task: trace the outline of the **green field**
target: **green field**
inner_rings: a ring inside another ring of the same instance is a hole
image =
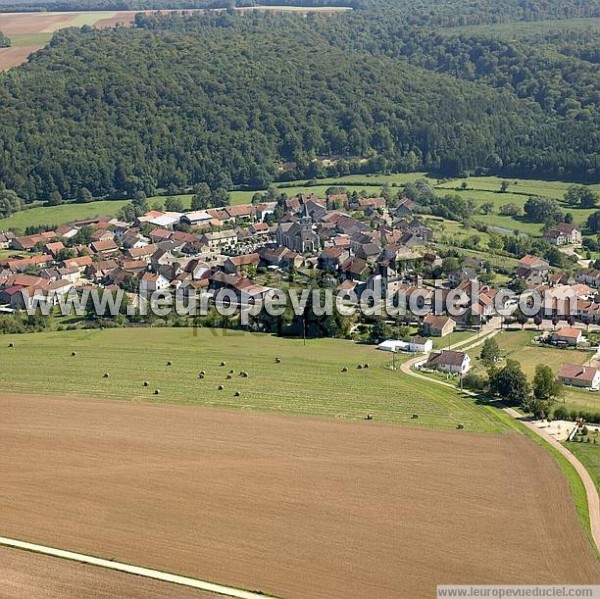
[[[328,339],[308,340],[305,347],[300,340],[214,329],[199,329],[196,336],[191,328],[128,328],[4,336],[0,338],[0,387],[11,392],[92,397],[133,401],[156,401],[335,418],[363,419],[370,412],[378,422],[410,424],[421,427],[455,429],[460,422],[468,431],[501,432],[507,427],[494,408],[480,405],[450,389],[436,386],[390,369],[391,355],[373,348],[347,341]],[[247,379],[237,376],[242,369],[250,374]],[[370,368],[358,370],[356,365],[369,363]],[[199,381],[198,372],[206,370],[206,378]],[[235,372],[231,380],[225,380],[230,368]],[[154,389],[160,389],[160,396],[153,395]],[[350,370],[346,373],[340,372],[344,366]],[[149,387],[143,387],[144,380],[149,381]],[[240,397],[233,396],[236,391],[242,392]],[[277,356],[282,363],[274,363]]]
[[[30,47],[48,43],[52,37],[54,33],[43,32],[38,33],[30,33],[16,34],[14,33],[10,35],[11,45],[14,47]]]
[[[422,173],[404,173],[391,175],[352,175],[336,178],[320,179],[318,185],[309,185],[307,180],[282,183],[276,185],[290,197],[300,193],[314,193],[321,197],[325,197],[325,192],[331,185],[343,185],[351,192],[364,190],[372,194],[378,194],[385,183],[397,188],[406,183],[425,178],[440,193],[455,193],[466,199],[472,199],[479,207],[486,202],[493,202],[495,206],[494,215],[474,214],[474,220],[498,228],[499,232],[509,234],[516,230],[534,236],[541,234],[542,224],[527,222],[520,218],[501,216],[497,214],[499,207],[510,202],[522,207],[531,195],[542,195],[561,200],[570,184],[565,182],[513,179],[507,193],[499,193],[501,177],[473,177],[441,182]],[[31,225],[60,225],[70,221],[89,218],[99,215],[115,216],[127,200],[99,201],[88,204],[71,204],[55,207],[41,207],[21,212],[8,219],[0,219],[0,230],[24,228]],[[476,234],[481,237],[484,247],[487,240],[487,234],[463,228],[457,223],[446,221],[444,234],[453,234],[461,237]],[[238,191],[231,191],[231,204],[249,204],[256,191]],[[583,224],[594,210],[576,209],[563,205],[563,210],[572,212],[575,222]],[[149,197],[149,206],[164,206],[165,196]],[[190,206],[191,194],[178,195],[187,210]],[[467,181],[468,189],[462,189],[460,184]],[[600,185],[594,185],[593,189],[600,190]]]
[[[571,442],[564,445],[579,459],[591,476],[600,492],[600,445],[596,444]]]

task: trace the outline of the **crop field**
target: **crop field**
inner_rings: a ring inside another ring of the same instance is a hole
[[[130,575],[73,563],[59,559],[0,547],[0,575],[3,599],[29,599],[42,596],[46,599],[105,599],[111,598],[128,599],[217,599],[222,596],[141,578],[132,579]]]
[[[2,534],[290,598],[323,599],[376,596],[383,599],[433,596],[436,583],[531,583],[592,583],[600,577],[600,566],[578,521],[566,481],[550,455],[522,434],[484,435],[394,427],[375,422],[352,422],[238,413],[181,406],[3,395],[0,400],[3,417],[0,421],[0,476],[10,492],[0,504]]]
[[[132,401],[153,401],[349,419],[363,419],[370,412],[377,421],[454,429],[460,422],[466,430],[494,432],[505,430],[505,425],[492,407],[478,405],[451,389],[439,389],[390,369],[392,355],[369,346],[333,339],[307,340],[306,347],[301,340],[216,329],[199,329],[195,335],[192,328],[142,328],[138,329],[85,330],[1,337],[0,351],[0,388],[17,392],[85,396]],[[202,381],[197,375],[203,370],[207,373]],[[356,369],[359,365],[370,364],[368,369]],[[247,378],[239,377],[241,371],[249,372]]]

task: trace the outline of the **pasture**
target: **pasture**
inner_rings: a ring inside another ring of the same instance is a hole
[[[351,422],[229,412],[178,406],[1,395],[0,476],[11,492],[0,504],[3,534],[110,558],[290,598],[325,599],[375,596],[384,598],[433,596],[437,583],[529,584],[533,572],[537,583],[593,583],[600,577],[600,566],[577,519],[565,478],[549,454],[522,434],[482,435],[393,427],[374,422]]]
[[[494,408],[477,404],[452,389],[437,388],[390,369],[392,356],[374,347],[336,339],[308,339],[305,347],[301,339],[289,339],[220,329],[160,328],[122,329],[69,331],[0,337],[0,387],[14,392],[124,400],[135,402],[162,402],[244,410],[346,419],[364,419],[369,412],[377,422],[410,424],[421,427],[454,429],[461,423],[467,431],[499,432],[507,427]],[[239,377],[241,371],[249,372],[247,378]],[[199,379],[199,371],[205,371],[205,379]],[[359,365],[369,364],[369,368],[357,369]]]

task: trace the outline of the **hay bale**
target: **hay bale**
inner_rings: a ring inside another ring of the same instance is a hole
[[[243,378],[247,378],[249,376],[247,371],[240,371],[239,376]]]
[[[373,420],[373,415],[371,414],[367,414],[365,418],[368,421]]]
[[[13,348],[14,347],[14,343],[9,343],[8,346],[9,348]]]
[[[155,389],[154,391],[154,395],[158,395],[160,394],[160,390],[159,389]]]
[[[360,364],[357,366],[357,370],[358,368],[359,370],[363,368],[362,364]]]
[[[367,363],[363,365],[364,370],[365,369],[368,369],[369,368],[369,364]]]
[[[173,362],[171,361],[167,361],[166,365],[168,366],[172,366]]]
[[[348,368],[347,367],[343,367],[341,370],[341,372],[346,373],[348,372]]]
[[[148,387],[149,386],[149,382],[148,381],[144,381],[143,384],[144,387]]]
[[[222,361],[220,365],[221,366],[225,366],[226,364],[226,362]]]
[[[232,368],[230,371],[229,369],[229,374],[233,375],[234,374],[234,370]]]
[[[226,377],[227,380],[231,380],[232,379],[232,375],[230,374],[229,373]]]
[[[224,390],[224,386],[223,385],[219,385],[218,388],[218,390]]]
[[[104,372],[103,378],[109,378],[110,376],[110,375],[107,371],[105,374]]]
[[[411,418],[412,419],[418,419],[419,417],[419,415],[417,414],[413,414]]]
[[[241,392],[240,391],[236,391],[234,395],[236,397],[237,397],[241,396]]]
[[[71,351],[71,356],[77,356],[77,352],[73,351],[72,353]]]
[[[458,424],[456,428],[459,430],[460,430],[464,429],[464,425],[462,424]]]
[[[281,359],[277,357],[276,359],[275,357],[275,362],[277,363],[281,363]]]
[[[199,373],[198,377],[199,379],[203,379],[205,378],[205,374],[202,372],[200,373]]]

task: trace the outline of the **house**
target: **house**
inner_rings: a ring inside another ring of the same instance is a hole
[[[113,232],[107,229],[103,228],[99,228],[91,234],[91,240],[93,242],[113,240],[115,236]]]
[[[558,375],[558,379],[562,382],[567,385],[592,389],[596,389],[600,388],[600,371],[595,368],[584,366],[569,364],[565,364],[561,366]]]
[[[10,271],[17,272],[23,272],[29,268],[34,267],[45,268],[53,262],[52,256],[45,254],[41,255],[36,255],[29,258],[25,258],[14,260],[9,260],[7,264]]]
[[[167,229],[162,228],[158,227],[149,232],[149,237],[152,243],[157,243],[168,240],[172,236],[173,232]]]
[[[470,356],[464,352],[448,350],[443,350],[440,352],[435,352],[429,355],[425,367],[431,369],[454,374],[463,375],[468,372],[471,366]]]
[[[399,217],[412,216],[412,214],[417,207],[417,204],[412,200],[408,198],[404,197],[399,199],[396,206],[395,211],[396,216]]]
[[[350,252],[342,247],[338,246],[331,246],[322,251],[318,257],[318,265],[319,269],[330,272],[337,272],[343,262],[350,257]]]
[[[543,237],[550,243],[558,246],[568,244],[580,244],[582,240],[581,231],[576,225],[567,223],[560,223],[546,230]]]
[[[0,232],[0,249],[7,249],[10,247],[11,243],[15,236],[12,232],[8,231],[10,232]]]
[[[223,270],[229,274],[237,274],[241,270],[247,269],[249,267],[257,267],[260,261],[260,257],[258,253],[250,254],[227,258],[223,265]]]
[[[159,273],[146,272],[141,278],[140,283],[140,294],[145,295],[166,289],[170,286],[170,281],[166,277]]]
[[[237,242],[237,235],[233,229],[220,231],[204,233],[201,238],[201,241],[211,249],[221,249],[232,248]]]
[[[456,322],[449,316],[430,314],[425,315],[422,325],[422,334],[426,336],[444,337],[452,333],[456,326]]]
[[[519,261],[516,274],[517,278],[522,280],[529,285],[539,285],[546,281],[549,275],[550,269],[549,263],[545,260],[536,256],[530,255],[526,255]]]
[[[157,246],[153,244],[150,244],[145,246],[137,248],[131,248],[125,251],[125,257],[130,260],[143,260],[149,263],[153,254],[157,251]]]
[[[56,233],[57,237],[60,237],[64,239],[70,239],[75,236],[78,232],[78,230],[75,226],[71,225],[62,225],[56,229]]]
[[[138,224],[148,223],[157,227],[168,228],[173,228],[173,226],[181,221],[183,214],[175,212],[149,211],[149,213],[137,219]]]
[[[111,239],[108,240],[93,242],[90,245],[91,250],[96,254],[105,254],[103,255],[113,254],[119,251],[119,249],[115,242]]]
[[[57,258],[59,254],[65,247],[61,241],[57,242],[49,243],[44,246],[44,251],[49,254],[55,259]]]
[[[62,266],[66,268],[77,268],[81,274],[83,273],[86,267],[92,264],[92,260],[91,256],[88,255],[79,257],[67,259],[63,261]]]
[[[571,327],[564,327],[553,333],[551,339],[552,344],[563,345],[576,346],[584,340],[582,331],[583,330]]]

